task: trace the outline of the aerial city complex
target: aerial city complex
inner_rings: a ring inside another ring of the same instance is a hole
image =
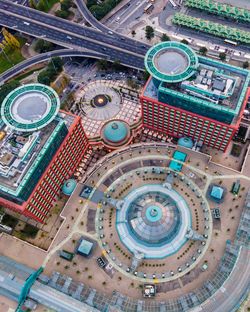
[[[0,308],[0,312],[58,312],[198,312],[250,312],[250,67],[250,4],[248,0],[59,0],[0,0]]]

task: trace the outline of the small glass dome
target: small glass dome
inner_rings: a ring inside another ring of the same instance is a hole
[[[193,142],[191,138],[187,137],[183,137],[179,139],[177,143],[178,145],[184,147],[188,148],[192,148],[193,146]]]
[[[72,179],[69,179],[65,181],[62,188],[62,191],[65,195],[70,196],[73,192],[77,184],[76,180]]]
[[[113,143],[119,143],[125,140],[127,137],[129,133],[129,131],[128,127],[126,123],[122,121],[114,120],[116,121],[111,121],[106,124],[103,129],[103,139],[108,142]]]

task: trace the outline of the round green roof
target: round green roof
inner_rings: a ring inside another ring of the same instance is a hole
[[[60,107],[60,101],[58,96],[56,92],[50,87],[38,83],[36,84],[30,84],[19,87],[14,90],[7,95],[2,104],[1,109],[1,117],[4,123],[9,126],[15,129],[20,131],[27,132],[34,131],[42,128],[48,124],[54,119],[58,112]]]
[[[118,143],[124,140],[125,140],[128,135],[129,130],[127,125],[125,122],[116,120],[115,121],[111,121],[106,124],[103,129],[103,136],[104,140],[105,140],[112,143]]]
[[[70,196],[73,192],[77,184],[76,180],[72,179],[69,179],[65,181],[62,188],[62,192],[66,195]]]
[[[186,80],[194,74],[198,65],[198,58],[194,51],[189,47],[184,44],[177,42],[171,41],[163,42],[156,45],[149,49],[146,55],[145,60],[145,66],[147,70],[152,76],[158,80],[170,83],[175,83]]]
[[[188,148],[192,148],[193,146],[193,142],[191,138],[187,137],[183,137],[178,140],[177,145],[182,146]]]

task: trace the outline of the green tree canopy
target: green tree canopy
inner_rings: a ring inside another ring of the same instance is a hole
[[[151,40],[154,36],[154,31],[153,27],[152,27],[148,25],[147,27],[146,25],[145,31],[145,35],[146,39]]]
[[[169,41],[171,40],[169,36],[168,35],[164,33],[161,37],[161,40],[162,42]]]
[[[219,58],[223,61],[227,60],[226,59],[226,53],[222,52],[220,53],[219,54]]]
[[[199,50],[200,54],[202,55],[206,55],[208,51],[209,50],[205,47],[201,47]]]
[[[246,69],[247,68],[249,67],[249,63],[250,62],[247,61],[243,62],[242,67]]]
[[[188,45],[189,43],[186,39],[182,39],[181,42],[182,43]]]
[[[16,80],[13,80],[11,81],[7,83],[6,83],[0,87],[0,107],[2,103],[5,98],[11,91],[20,86],[20,82]]]
[[[53,50],[55,46],[53,43],[46,41],[42,39],[38,39],[36,42],[36,43],[34,48],[36,52],[41,53],[42,53]]]
[[[104,59],[99,59],[96,63],[98,70],[107,70],[108,68],[108,61]]]

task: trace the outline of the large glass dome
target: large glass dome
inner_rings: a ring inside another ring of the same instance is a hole
[[[157,192],[150,192],[142,195],[132,202],[129,208],[128,213],[128,217],[127,219],[130,224],[131,229],[138,239],[150,244],[160,244],[165,243],[169,241],[175,236],[178,231],[180,227],[181,219],[180,211],[178,207],[171,197],[163,193]]]
[[[181,195],[174,190],[170,189],[158,184],[150,184],[138,188],[129,193],[123,200],[124,203],[121,209],[117,211],[116,228],[122,243],[134,254],[137,252],[143,253],[145,258],[164,258],[178,251],[187,240],[186,235],[187,231],[191,226],[191,214],[188,205]]]

